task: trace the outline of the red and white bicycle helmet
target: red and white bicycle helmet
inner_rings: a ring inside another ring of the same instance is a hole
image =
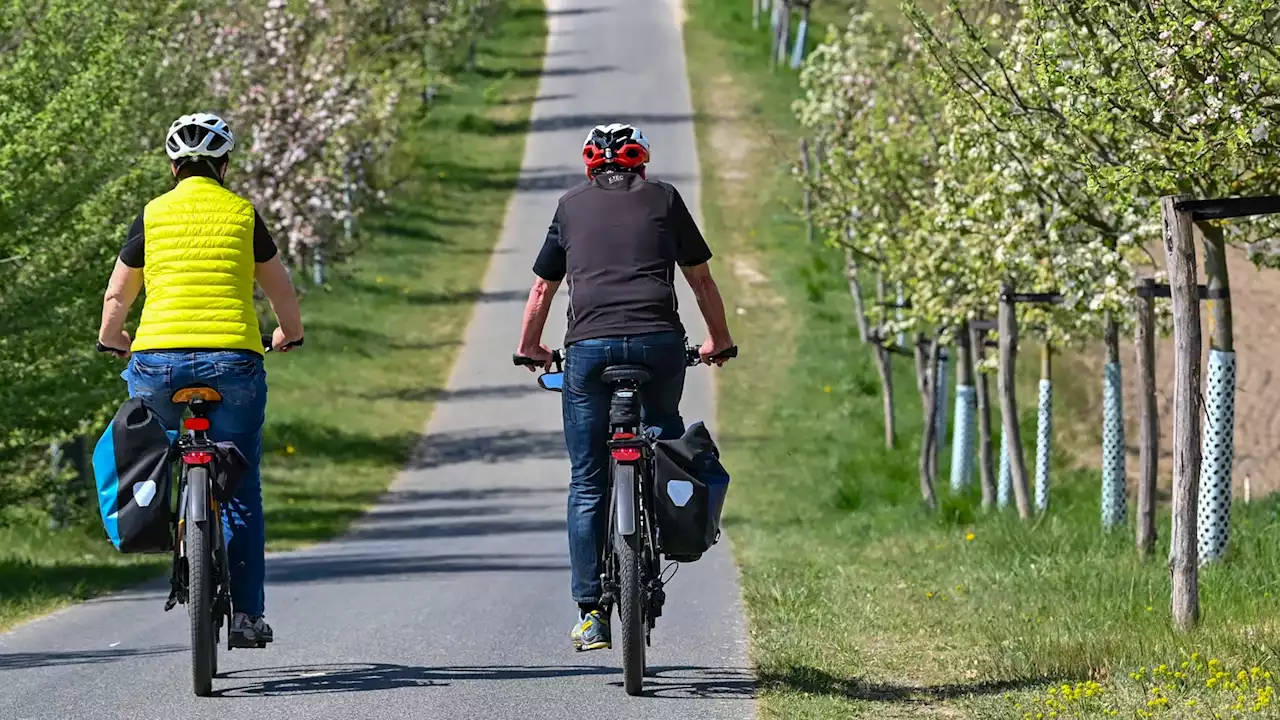
[[[592,129],[584,142],[583,157],[588,177],[592,177],[604,168],[614,168],[639,171],[643,176],[645,165],[650,161],[650,147],[647,140],[639,129],[623,123],[614,123],[607,125],[599,125]]]

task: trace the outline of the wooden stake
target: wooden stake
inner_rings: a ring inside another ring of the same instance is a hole
[[[974,372],[979,432],[979,463],[982,494],[982,507],[988,509],[994,507],[996,499],[996,480],[994,470],[991,413],[987,372]],[[970,324],[969,332],[974,368],[984,360],[986,332],[975,328]]]
[[[1138,404],[1140,418],[1139,433],[1139,461],[1138,510],[1136,541],[1140,556],[1145,559],[1150,556],[1157,538],[1155,523],[1157,470],[1159,447],[1159,432],[1156,405],[1155,362],[1154,279],[1147,277],[1137,281],[1142,293],[1136,298],[1136,332],[1135,343],[1139,385]]]
[[[1026,466],[1024,460],[1017,414],[1015,365],[1017,352],[1017,321],[1013,298],[1014,288],[1012,283],[1004,283],[1001,294],[998,320],[1000,364],[999,371],[999,390],[1002,414],[1004,437],[1007,443],[1013,489],[1017,508],[1020,518],[1027,519],[1031,517],[1031,506],[1028,491]]]
[[[1201,366],[1201,331],[1195,248],[1190,214],[1176,210],[1175,204],[1184,197],[1166,196],[1161,199],[1163,235],[1173,303],[1175,348],[1173,517],[1171,537],[1172,612],[1175,628],[1185,631],[1195,628],[1200,619],[1197,543],[1197,508],[1201,453],[1201,417],[1200,390]]]

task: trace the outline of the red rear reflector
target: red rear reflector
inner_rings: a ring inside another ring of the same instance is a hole
[[[639,448],[617,448],[612,450],[612,457],[616,460],[626,462],[634,462],[639,460],[641,456],[641,452]]]
[[[611,437],[615,440],[624,439],[632,439],[636,436],[632,433],[626,432],[618,432]]]
[[[213,453],[201,451],[191,451],[183,454],[183,462],[189,465],[201,465],[210,463],[213,457]]]
[[[211,425],[210,420],[206,418],[189,418],[184,420],[184,425],[187,430],[196,431],[206,431],[210,429]]]

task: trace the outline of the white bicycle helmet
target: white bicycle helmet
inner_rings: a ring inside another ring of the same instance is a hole
[[[232,151],[235,145],[234,136],[225,121],[218,116],[210,113],[196,113],[182,116],[171,125],[168,131],[165,145],[168,156],[171,160],[176,161],[187,158],[205,158],[216,159],[225,157]]]

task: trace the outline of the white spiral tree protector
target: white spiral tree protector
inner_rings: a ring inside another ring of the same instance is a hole
[[[1009,506],[1012,499],[1012,481],[1008,440],[1008,434],[1002,430],[1000,448],[999,476],[997,490],[997,507],[1004,508]]]
[[[970,485],[975,459],[974,453],[976,408],[976,391],[974,386],[957,386],[956,394],[953,445],[951,456],[951,467],[950,484],[953,492],[962,492]]]
[[[1226,552],[1230,534],[1230,516],[1234,446],[1234,407],[1236,376],[1236,353],[1210,349],[1209,356],[1205,404],[1206,420],[1203,432],[1203,448],[1198,501],[1198,547],[1199,563],[1203,565],[1221,559]]]
[[[1035,503],[1037,512],[1045,512],[1049,503],[1049,469],[1052,445],[1052,380],[1040,379],[1039,394],[1035,480]]]
[[[1127,509],[1122,372],[1120,362],[1107,363],[1104,372],[1103,417],[1103,464],[1101,509],[1103,529],[1109,530],[1126,525]]]

